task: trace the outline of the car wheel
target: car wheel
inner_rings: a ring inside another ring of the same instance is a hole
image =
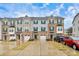
[[[76,45],[74,45],[72,46],[75,51],[77,49]]]

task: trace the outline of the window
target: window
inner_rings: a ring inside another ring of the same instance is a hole
[[[45,20],[41,20],[41,24],[46,24],[46,21]]]
[[[54,27],[50,27],[50,31],[54,31]]]
[[[17,31],[22,31],[22,27],[17,27]]]
[[[34,31],[38,31],[38,27],[34,27],[33,29]]]
[[[18,24],[22,24],[22,20],[18,20],[17,23]]]
[[[25,22],[25,24],[29,24],[29,22]]]
[[[46,28],[45,27],[41,27],[41,31],[46,31]]]
[[[14,21],[10,21],[10,26],[11,26],[15,25]]]
[[[49,22],[50,24],[54,24],[54,20],[50,20]]]
[[[25,33],[27,31],[29,31],[29,29],[25,29]]]
[[[6,25],[9,23],[6,21],[3,23]]]
[[[59,26],[58,29],[58,31],[62,31],[62,26]]]
[[[6,32],[7,32],[7,28],[3,28],[3,31]]]
[[[9,32],[13,32],[13,29],[10,29]]]
[[[62,24],[62,20],[60,19],[58,19],[57,22],[58,24]]]
[[[38,24],[38,20],[34,20],[33,22],[34,24]]]

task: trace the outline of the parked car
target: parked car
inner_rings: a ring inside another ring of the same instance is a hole
[[[63,42],[64,38],[64,36],[56,36],[55,38],[54,36],[54,41],[61,42]]]
[[[70,46],[74,49],[77,50],[75,49],[79,49],[79,37],[74,37],[70,36],[72,37],[65,37],[64,40],[64,44]]]

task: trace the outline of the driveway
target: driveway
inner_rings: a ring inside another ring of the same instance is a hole
[[[21,50],[21,49],[19,49],[17,50],[17,49],[11,49],[19,45],[18,45],[20,42],[18,41],[18,42],[14,41],[14,42],[3,42],[3,41],[0,41],[0,55],[3,55],[3,56],[79,56],[79,51],[76,50],[73,50],[73,49],[60,43],[54,42],[54,41],[45,41],[45,40],[34,40],[34,41],[29,41],[25,43],[27,46],[24,49]],[[19,42],[19,43],[18,43]],[[22,44],[22,43],[21,44]],[[28,44],[27,43],[28,43]],[[20,46],[21,46],[21,45]],[[23,47],[22,48],[23,48]]]
[[[53,46],[51,42],[53,41],[46,42],[48,41],[42,40],[44,41],[35,40],[37,41],[34,41],[22,51],[18,53],[18,56],[55,56],[53,55],[58,56],[62,56],[60,55],[65,56],[66,56],[66,54],[59,50],[55,48],[53,48]]]

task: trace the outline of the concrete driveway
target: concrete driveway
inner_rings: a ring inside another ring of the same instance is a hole
[[[34,41],[29,41],[25,43],[27,46],[24,49],[21,50],[19,49],[17,50],[17,49],[11,49],[17,46],[18,46],[18,42],[20,43],[20,41],[17,42],[15,41],[15,42],[3,42],[3,41],[0,41],[0,55],[2,55],[2,56],[79,56],[79,51],[76,50],[74,50],[71,48],[60,43],[62,43],[54,42],[54,41],[46,41],[46,40],[34,40]],[[22,46],[23,49],[23,46],[22,45],[19,45],[19,46]],[[21,44],[23,44],[21,43]],[[28,44],[27,43],[28,43]]]
[[[44,41],[37,40],[35,41],[34,41],[22,51],[18,53],[18,56],[65,56],[67,54],[65,54],[61,51],[60,51],[57,49],[53,48],[53,46],[50,40],[49,42],[42,40]]]

